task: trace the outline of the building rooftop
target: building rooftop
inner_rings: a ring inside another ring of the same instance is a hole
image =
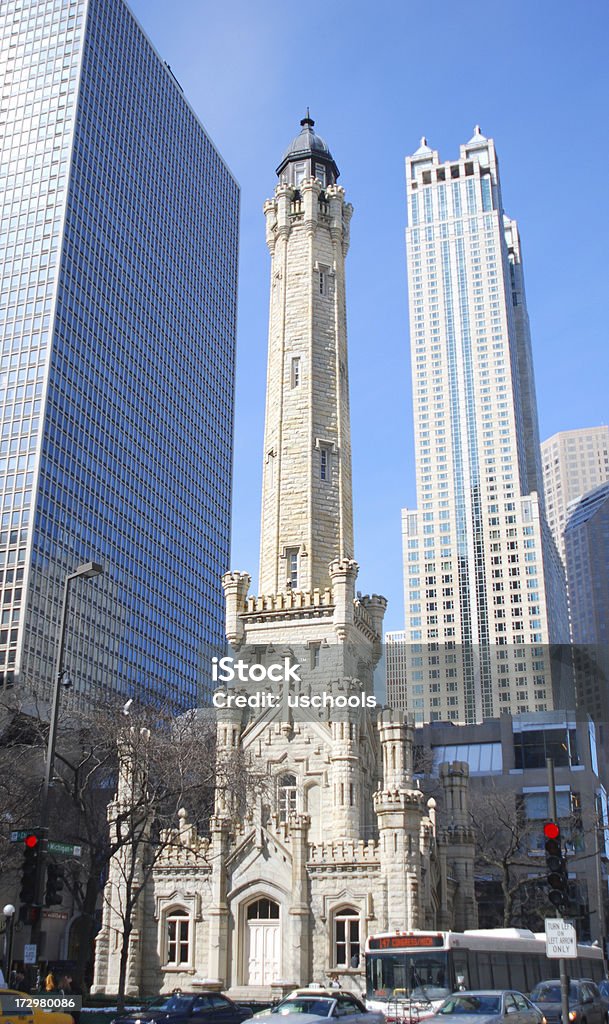
[[[575,500],[568,508],[568,520],[565,528],[565,532],[577,527],[590,520],[599,509],[609,498],[609,481]]]

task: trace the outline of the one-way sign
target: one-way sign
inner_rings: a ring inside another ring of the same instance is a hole
[[[560,918],[550,918],[545,920],[546,946],[546,957],[551,958],[577,958],[577,942],[575,926],[570,922]]]

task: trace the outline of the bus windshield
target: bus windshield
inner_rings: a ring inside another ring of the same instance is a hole
[[[367,998],[385,1001],[400,999],[414,999],[422,1002],[443,999],[450,994],[446,951],[408,953],[400,951],[393,953],[370,952],[367,956]]]

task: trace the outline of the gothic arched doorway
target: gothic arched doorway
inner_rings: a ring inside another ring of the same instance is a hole
[[[280,907],[275,901],[262,896],[245,907],[245,947],[246,984],[259,986],[270,985],[281,977],[281,934]]]

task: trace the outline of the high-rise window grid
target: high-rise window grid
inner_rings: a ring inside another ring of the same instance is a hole
[[[104,580],[74,593],[67,652],[76,689],[112,688],[187,707],[200,699],[205,648],[223,643],[223,605],[219,576],[227,569],[231,472],[238,189],[167,69],[124,4],[96,0],[25,5],[9,0],[0,9],[0,27],[9,93],[0,185],[0,247],[3,253],[0,307],[1,364],[0,479],[3,501],[0,543],[6,633],[0,634],[0,671],[6,684],[18,675],[26,687],[44,695],[50,684],[63,579],[79,562],[93,558],[104,563]]]
[[[514,223],[503,217],[494,146],[478,134],[461,152],[461,161],[440,167],[437,154],[424,144],[406,163],[410,211],[408,237],[418,508],[438,511],[442,501],[450,508],[450,525],[431,516],[426,526],[415,513],[405,533],[406,635],[412,645],[455,642],[464,644],[461,682],[464,704],[458,709],[448,698],[447,679],[432,700],[417,692],[416,718],[467,720],[494,713],[497,705],[497,669],[494,649],[510,644],[533,645],[565,626],[563,593],[560,625],[550,620],[551,604],[560,605],[560,581],[556,572],[547,582],[546,592],[536,604],[514,606],[513,613],[489,600],[491,582],[546,562],[540,509],[534,519],[533,534],[524,533],[524,507],[519,496],[541,491],[535,454],[536,414],[527,376],[531,347],[520,312],[515,320],[513,294],[517,295],[519,309],[524,309],[519,243]],[[408,600],[420,577],[448,558],[455,559],[451,575],[454,608],[440,609],[430,601],[423,610],[409,610],[421,602]],[[510,536],[496,528],[490,537],[487,508],[491,501],[505,503],[517,495],[518,513]],[[547,693],[539,685],[530,693],[531,707],[545,705]],[[521,701],[522,686],[514,682],[510,700]],[[448,429],[448,436],[440,442],[436,431]]]

